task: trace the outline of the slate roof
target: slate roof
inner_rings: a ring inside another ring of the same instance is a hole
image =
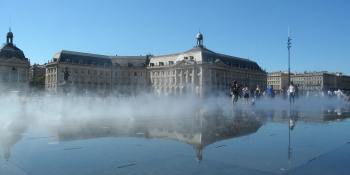
[[[55,54],[53,58],[56,59],[57,59],[58,62],[63,62],[78,63],[82,62],[82,64],[86,64],[91,65],[91,64],[98,65],[104,65],[108,66],[112,65],[112,63],[108,56],[93,54],[92,54],[77,52],[62,50]]]
[[[79,63],[91,65],[91,64],[98,65],[102,65],[111,66],[116,64],[114,63],[116,63],[121,66],[128,66],[128,64],[132,64],[134,66],[140,66],[143,62],[146,66],[147,64],[147,60],[148,56],[110,56],[94,54],[78,52],[63,50],[61,50],[54,55],[53,59],[57,59],[53,61],[57,61],[63,63],[61,62]]]
[[[20,59],[23,60],[28,60],[25,56],[22,50],[17,47],[11,43],[8,43],[6,44],[1,47],[0,48],[0,59],[6,59],[15,57]]]
[[[184,60],[184,57],[188,57],[188,59],[190,59],[189,57],[191,57],[198,62],[210,62],[214,63],[216,60],[220,60],[226,64],[226,65],[234,67],[251,68],[257,70],[261,70],[260,66],[255,62],[248,59],[246,59],[238,57],[226,55],[214,52],[208,49],[201,47],[196,47],[192,49],[185,52],[179,53],[170,54],[151,57],[150,63],[154,63],[155,64],[160,62],[164,62],[164,64],[170,61],[174,62]]]

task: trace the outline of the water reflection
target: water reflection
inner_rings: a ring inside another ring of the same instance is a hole
[[[28,121],[26,117],[19,116],[11,118],[11,121],[7,122],[2,122],[0,126],[0,144],[4,150],[4,159],[8,160],[10,158],[11,154],[11,147],[21,140],[22,136],[26,131],[28,128]]]
[[[4,150],[4,157],[7,161],[11,156],[11,149],[17,142],[21,140],[22,136],[27,130],[30,125],[45,128],[52,134],[57,142],[66,142],[76,140],[81,140],[108,137],[134,137],[150,139],[155,138],[177,141],[186,143],[195,148],[195,157],[200,162],[203,158],[203,149],[209,145],[219,141],[241,137],[256,133],[261,127],[273,122],[286,123],[289,129],[288,160],[290,161],[292,153],[290,132],[297,129],[297,123],[325,123],[337,121],[339,122],[349,117],[349,107],[327,108],[316,111],[294,108],[278,110],[276,109],[258,110],[254,108],[243,107],[226,110],[220,109],[212,110],[208,110],[197,108],[187,111],[169,114],[165,116],[153,116],[151,117],[137,116],[122,118],[111,117],[93,118],[76,118],[73,116],[63,116],[58,119],[53,119],[38,120],[33,117],[24,117],[20,116],[14,117],[8,117],[7,122],[0,122],[0,143]]]

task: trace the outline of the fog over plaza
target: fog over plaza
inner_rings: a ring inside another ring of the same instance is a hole
[[[129,121],[150,117],[157,119],[170,119],[182,116],[181,114],[191,115],[194,111],[198,110],[202,113],[217,111],[223,113],[229,113],[236,110],[256,111],[277,110],[290,110],[291,108],[303,111],[318,111],[337,110],[349,104],[340,99],[324,97],[305,97],[303,96],[295,100],[295,105],[290,105],[289,100],[283,100],[279,97],[272,99],[268,99],[262,96],[253,106],[250,99],[248,106],[242,106],[243,98],[239,98],[236,106],[232,106],[231,98],[223,94],[204,99],[200,99],[191,94],[181,97],[174,97],[166,96],[156,97],[152,94],[145,93],[134,98],[121,98],[109,97],[105,98],[73,96],[58,96],[36,97],[20,97],[15,94],[11,94],[7,96],[2,96],[0,103],[1,118],[0,122],[2,125],[14,117],[22,117],[38,123],[47,122],[56,122],[63,118],[66,119],[106,119],[110,118],[131,120]]]

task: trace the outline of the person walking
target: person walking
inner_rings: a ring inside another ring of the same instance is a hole
[[[232,101],[233,106],[235,106],[238,100],[239,87],[237,81],[234,81],[230,88],[230,93]]]
[[[244,88],[242,89],[244,97],[244,100],[243,105],[247,105],[248,104],[249,94],[250,92],[247,86],[248,85],[244,85]]]
[[[290,99],[289,97],[290,104],[294,104],[294,98],[295,92],[295,88],[293,84],[293,82],[291,82],[291,83],[288,90],[289,95]]]
[[[267,95],[269,99],[272,99],[273,98],[274,88],[273,90],[273,85],[270,85],[267,90]]]
[[[261,93],[260,88],[258,84],[254,92],[255,100],[261,99],[260,98],[260,91]]]

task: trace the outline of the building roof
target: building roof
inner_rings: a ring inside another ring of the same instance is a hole
[[[53,62],[59,62],[64,63],[62,62],[73,63],[78,63],[90,65],[94,64],[95,65],[102,65],[109,66],[116,65],[116,63],[120,66],[130,66],[130,64],[133,66],[140,66],[141,64],[142,63],[146,65],[148,56],[110,56],[94,54],[78,52],[63,50],[61,50],[55,54],[53,58]]]
[[[28,60],[25,56],[22,50],[17,47],[12,43],[13,39],[13,32],[12,34],[11,29],[9,29],[9,31],[6,36],[7,39],[6,44],[5,44],[1,47],[0,48],[0,59],[18,58],[18,59],[26,61],[28,61]]]
[[[20,59],[23,60],[27,60],[27,58],[25,58],[25,56],[22,50],[17,47],[11,43],[8,43],[6,44],[1,47],[0,48],[0,59],[6,59],[15,57]]]
[[[170,54],[151,57],[150,63],[154,63],[156,66],[156,63],[162,62],[167,63],[171,61],[175,62],[180,61],[187,59],[191,60],[192,59],[198,62],[214,62],[218,60],[220,60],[224,63],[229,66],[235,67],[250,68],[256,70],[261,70],[261,69],[257,63],[248,59],[246,59],[238,57],[226,55],[214,52],[210,50],[203,47],[196,47],[192,49],[185,52],[179,53]]]
[[[54,55],[53,60],[55,62],[60,62],[79,63],[91,65],[91,64],[98,65],[104,65],[108,66],[112,65],[112,63],[110,59],[108,59],[108,56],[93,54],[92,54],[77,52],[62,50],[61,50]]]

